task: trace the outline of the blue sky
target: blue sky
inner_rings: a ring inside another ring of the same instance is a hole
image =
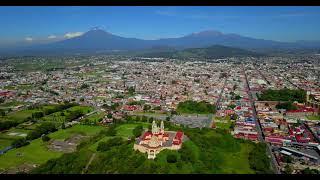
[[[207,30],[216,30],[226,33],[234,33],[250,37],[282,41],[311,40],[320,40],[320,7],[258,7],[232,6],[226,7],[222,6],[210,7],[193,6],[179,7],[156,6],[130,7],[121,6],[117,7],[79,7],[75,6],[69,7],[32,7],[0,7],[0,43],[4,44],[13,42],[22,41],[34,42],[38,41],[57,40],[75,36],[87,31],[92,27],[99,26],[111,33],[126,37],[134,37],[144,39],[154,39],[172,37],[178,37],[195,32]]]

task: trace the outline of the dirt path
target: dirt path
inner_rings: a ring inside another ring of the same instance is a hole
[[[82,172],[83,175],[87,170],[89,166],[95,157],[96,153],[93,153],[85,168]]]

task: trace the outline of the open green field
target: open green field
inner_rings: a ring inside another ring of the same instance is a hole
[[[143,126],[143,128],[147,129],[150,124],[148,123],[132,123],[128,124],[123,124],[117,127],[116,130],[117,132],[117,136],[122,136],[120,137],[127,138],[133,136],[132,131],[136,126],[141,125]]]
[[[255,172],[251,169],[250,169],[248,157],[249,153],[252,149],[252,147],[248,144],[241,144],[241,148],[239,152],[234,153],[230,154],[225,154],[224,156],[223,169],[223,173],[230,174],[252,174]]]
[[[24,163],[31,164],[40,164],[44,163],[50,159],[59,157],[63,153],[51,151],[46,147],[46,143],[44,143],[41,139],[37,139],[33,141],[28,145],[17,149],[15,149],[11,150],[4,154],[0,156],[0,169],[5,169],[15,167]],[[16,155],[21,152],[21,156]]]
[[[308,120],[319,120],[320,122],[320,115],[315,115],[311,116],[306,116]]]
[[[13,108],[19,105],[23,105],[27,103],[16,101],[10,101],[12,102],[7,102],[0,104],[0,109],[6,109]]]
[[[95,113],[81,120],[81,122],[89,121],[87,122],[91,123],[95,123],[94,124],[100,121],[106,114],[107,113],[101,112],[97,112],[99,113]]]
[[[20,123],[24,122],[27,118],[32,117],[32,113],[37,112],[42,112],[46,109],[54,109],[54,108],[59,105],[45,105],[38,108],[32,109],[29,110],[29,109],[18,111],[8,113],[6,116],[2,117],[0,117],[0,121],[1,119],[6,120],[12,120],[16,121]],[[13,102],[8,105],[14,104],[12,105],[14,105],[21,102]]]
[[[1,150],[11,145],[11,144],[13,140],[13,139],[0,138],[0,150]]]
[[[64,153],[52,151],[47,148],[47,143],[42,141],[40,137],[37,139],[32,141],[29,145],[16,149],[11,150],[4,154],[0,156],[0,171],[8,168],[15,167],[24,163],[31,164],[42,164],[51,159],[59,157]],[[73,127],[65,129],[60,129],[60,130],[50,134],[49,135],[52,139],[56,139],[63,140],[68,138],[75,134],[81,134],[89,136],[92,136],[100,132],[105,127],[98,126],[78,125],[73,126]],[[10,143],[0,139],[0,143],[5,145]],[[21,153],[23,156],[17,156],[17,153]]]
[[[91,136],[98,133],[102,130],[106,128],[101,126],[95,126],[83,125],[77,124],[79,125],[74,125],[73,127],[65,129],[62,129],[49,135],[50,138],[55,139],[63,140],[67,139],[73,135],[78,134],[89,136]]]

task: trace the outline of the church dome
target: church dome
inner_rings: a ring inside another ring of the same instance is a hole
[[[159,142],[157,137],[154,135],[151,137],[151,139],[148,145],[151,147],[156,147],[160,146],[160,142]]]

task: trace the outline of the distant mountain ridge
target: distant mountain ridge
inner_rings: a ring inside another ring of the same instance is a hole
[[[199,32],[176,38],[166,38],[155,40],[145,40],[134,38],[128,38],[115,35],[98,28],[94,28],[80,36],[60,41],[47,44],[33,45],[27,47],[13,48],[0,51],[0,54],[5,52],[7,53],[28,55],[39,54],[84,54],[94,54],[103,52],[126,51],[140,51],[153,49],[154,51],[156,47],[168,47],[181,50],[181,49],[194,48],[205,48],[214,45],[218,45],[244,49],[258,52],[267,49],[280,51],[289,49],[320,48],[320,41],[300,41],[292,43],[286,42],[281,42],[269,40],[251,38],[235,34],[225,34],[221,32],[212,30]]]
[[[207,59],[211,58],[215,58],[236,57],[251,56],[255,57],[259,56],[263,56],[264,54],[254,52],[238,48],[229,47],[220,45],[214,45],[204,48],[188,48],[183,50],[169,51],[149,52],[140,54],[137,56],[146,57],[150,57],[175,58],[181,58],[185,59],[202,58]]]

